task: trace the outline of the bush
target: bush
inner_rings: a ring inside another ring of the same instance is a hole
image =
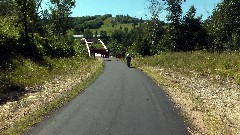
[[[47,56],[54,57],[67,57],[74,56],[75,52],[74,47],[72,46],[67,45],[64,43],[57,41],[55,42],[53,42],[49,44],[45,44],[47,45],[45,47]]]

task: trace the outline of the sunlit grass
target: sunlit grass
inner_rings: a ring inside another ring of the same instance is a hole
[[[82,58],[76,57],[78,58],[71,57],[73,58],[50,59],[48,60],[48,64],[50,65],[40,65],[31,61],[27,59],[23,60],[22,66],[18,66],[17,68],[12,71],[5,74],[9,80],[10,80],[14,83],[25,86],[32,86],[39,85],[50,79],[54,78],[56,76],[67,74],[74,72],[76,69],[78,67],[86,63],[86,58]]]
[[[198,51],[200,52],[190,52],[162,53],[158,55],[150,57],[138,58],[133,59],[134,65],[142,70],[150,76],[160,85],[164,87],[164,91],[169,95],[172,100],[180,109],[182,114],[186,120],[193,134],[239,134],[239,96],[240,72],[240,52],[233,52],[213,53]]]
[[[107,18],[104,22],[104,24],[100,27],[102,28],[96,29],[91,29],[91,30],[93,33],[97,30],[99,34],[101,30],[102,32],[102,30],[107,32],[108,35],[111,36],[113,31],[119,29],[120,29],[121,26],[123,31],[125,27],[126,28],[129,30],[133,29],[133,28],[132,24],[122,24],[118,23],[114,25],[112,25],[112,18]]]
[[[238,83],[240,83],[240,53],[238,52],[234,52],[212,53],[204,52],[198,51],[200,52],[186,52],[166,53],[162,53],[153,57],[139,58],[135,60],[137,60],[136,64],[139,65],[160,66],[174,70],[185,74],[189,74],[193,72],[195,72],[199,73],[203,75],[213,75],[218,76],[223,79],[229,78],[234,80]]]

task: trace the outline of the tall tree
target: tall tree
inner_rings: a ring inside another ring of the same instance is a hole
[[[72,12],[71,11],[73,7],[74,9],[75,5],[75,0],[50,0],[51,4],[52,4],[51,11],[52,15],[52,19],[55,24],[56,34],[60,35],[61,34],[65,35],[66,34],[67,26],[68,28],[70,21],[69,23],[68,19],[70,16]]]
[[[202,49],[206,48],[206,33],[204,29],[203,28],[201,21],[201,17],[195,17],[196,12],[196,8],[193,6],[191,6],[189,10],[185,15],[182,22],[183,34],[182,32],[184,42],[182,45],[184,51],[192,51],[196,49]]]
[[[182,10],[181,6],[182,2],[184,2],[187,0],[166,0],[167,6],[168,14],[167,18],[170,23],[169,31],[171,36],[172,44],[173,42],[173,47],[175,51],[180,51],[184,48],[181,46],[182,42],[183,42],[181,32],[182,34],[181,24]]]
[[[19,24],[23,26],[23,32],[22,37],[24,41],[24,45],[25,43],[29,49],[33,47],[33,46],[30,45],[30,43],[33,38],[33,36],[31,40],[28,34],[33,33],[34,22],[35,24],[37,16],[36,9],[36,5],[35,0],[18,0],[16,1],[18,8],[18,14]]]
[[[221,50],[225,48],[234,49],[235,49],[239,50],[240,48],[239,37],[240,39],[240,20],[239,16],[240,8],[240,1],[238,0],[224,0],[223,2],[218,4],[216,8],[214,9],[213,14],[208,20],[206,23],[206,26],[209,33],[214,39],[215,48],[217,48]]]
[[[149,40],[145,40],[145,42],[150,41],[151,46],[150,47],[151,53],[154,54],[156,53],[156,50],[159,38],[158,35],[159,37],[159,29],[163,28],[162,27],[161,22],[160,24],[160,19],[159,17],[163,9],[164,1],[165,0],[148,0],[149,3],[148,8],[147,6],[150,16],[150,21],[148,23],[148,30],[150,35],[149,36],[150,39]]]

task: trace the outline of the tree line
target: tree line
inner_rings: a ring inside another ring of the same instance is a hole
[[[196,16],[196,11],[197,9],[192,5],[185,15],[183,14],[181,5],[186,0],[148,0],[149,4],[148,8],[150,19],[146,20],[142,23],[139,23],[139,27],[134,27],[132,30],[127,32],[123,30],[116,30],[110,40],[109,45],[113,52],[113,54],[124,54],[128,52],[143,56],[152,55],[165,51],[189,51],[204,50],[214,52],[220,52],[228,50],[231,51],[240,51],[240,20],[239,16],[240,8],[240,1],[236,0],[223,0],[220,4],[219,2],[213,11],[211,16],[203,21],[201,16]],[[167,22],[160,21],[159,17],[163,10],[167,10],[168,14],[166,17],[167,18]]]
[[[113,18],[111,14],[80,17],[71,17],[71,10],[75,5],[75,0],[52,0],[47,4],[47,8],[42,8],[42,0],[2,0],[0,3],[0,35],[1,39],[0,50],[0,62],[1,70],[10,65],[5,63],[11,63],[11,59],[19,56],[29,58],[36,60],[41,60],[45,57],[68,57],[78,54],[72,45],[74,42],[72,35],[77,34],[91,35],[96,35],[100,34],[100,38],[104,41],[111,50],[112,54],[117,55],[123,55],[128,52],[143,56],[157,54],[163,51],[186,51],[205,50],[214,52],[216,51],[220,52],[225,50],[240,51],[239,35],[240,27],[240,20],[239,16],[240,8],[240,1],[236,0],[224,0],[216,6],[211,15],[208,19],[202,20],[202,16],[196,16],[196,8],[192,5],[186,14],[183,14],[181,4],[186,0],[146,0],[149,2],[148,9],[150,18],[146,20],[135,18],[128,15],[118,15]],[[89,30],[100,28],[104,20],[110,17],[112,18],[112,26],[116,23],[127,23],[134,24],[132,29],[124,28],[120,27],[118,30],[114,30],[110,36],[106,31],[96,32],[94,33]],[[163,10],[168,10],[167,22],[161,21],[159,17]]]
[[[68,30],[71,28],[71,24],[69,21],[70,14],[72,9],[75,5],[75,0],[50,0],[50,3],[47,4],[47,8],[42,8],[42,0],[3,0],[0,4],[1,13],[0,16],[0,38],[0,70],[8,70],[12,63],[13,59],[17,59],[20,57],[29,58],[35,61],[44,61],[45,57],[66,57],[73,56],[79,54],[73,46],[74,40],[72,36],[74,31]]]

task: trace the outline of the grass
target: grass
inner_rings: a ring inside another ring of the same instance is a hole
[[[52,58],[46,57],[43,61],[39,62],[35,62],[29,59],[20,56],[15,59],[12,59],[11,65],[9,70],[5,71],[0,71],[0,104],[3,102],[15,100],[19,99],[26,92],[25,89],[27,87],[32,87],[36,86],[41,85],[46,82],[53,79],[57,76],[72,73],[74,73],[77,68],[82,65],[85,64],[89,60],[83,55],[86,51],[86,49],[79,45],[80,43],[76,41],[76,45],[74,47],[76,51],[76,56],[65,58]]]
[[[29,59],[26,59],[22,57],[18,57],[17,59],[13,59],[11,63],[12,68],[6,71],[0,71],[0,133],[5,135],[10,134],[20,134],[28,129],[28,128],[41,121],[43,118],[54,110],[62,106],[75,97],[95,79],[96,79],[101,72],[103,68],[102,61],[89,58],[85,57],[86,52],[86,48],[81,47],[77,41],[74,47],[76,50],[76,55],[72,57],[62,58],[51,58],[47,57],[41,62],[35,62]],[[29,99],[28,95],[36,97],[38,102],[35,102],[35,99]],[[68,81],[71,85],[67,86]],[[56,88],[56,90],[50,90]],[[8,109],[4,108],[7,107]]]
[[[153,57],[141,58],[138,59],[138,63],[135,64],[139,65],[160,66],[167,68],[173,69],[175,71],[180,72],[186,74],[191,74],[192,72],[196,72],[201,74],[204,75],[211,75],[218,76],[222,79],[224,79],[228,78],[232,79],[239,84],[240,84],[240,53],[238,52],[234,52],[212,53],[204,52],[198,51],[200,52],[191,52],[183,53],[185,52],[171,53],[162,53]]]
[[[170,98],[180,110],[188,125],[192,134],[240,134],[239,126],[240,126],[239,120],[240,120],[239,116],[240,108],[239,104],[240,64],[240,54],[236,52],[210,53],[206,52],[180,52],[172,53],[168,53],[162,53],[156,56],[141,58],[137,58],[133,60],[133,64],[137,67],[141,69],[154,79],[159,85],[164,86],[164,90]]]
[[[30,127],[40,122],[43,118],[54,110],[55,110],[61,107],[71,100],[75,97],[92,82],[99,76],[102,71],[103,67],[99,65],[98,65],[97,69],[85,80],[80,84],[77,85],[72,88],[72,90],[67,91],[64,95],[57,98],[52,102],[47,104],[46,104],[38,110],[23,117],[12,126],[9,128],[3,131],[1,134],[8,135],[16,134],[20,134],[27,130]],[[90,67],[92,64],[96,64],[96,60],[95,62],[91,60],[87,60],[83,63],[86,64],[88,64]],[[66,68],[62,69],[64,71],[68,68],[72,68],[71,64],[70,66],[62,66]],[[73,67],[76,65],[75,62],[78,63],[77,61],[71,61],[73,62],[69,62],[73,65]],[[78,65],[78,69],[79,70],[80,70],[79,67],[81,67],[81,65]],[[73,72],[71,71],[67,74],[72,74]],[[84,70],[88,70],[87,68],[85,69],[81,69]],[[73,69],[76,70],[76,68]]]
[[[1,81],[1,94],[0,98],[7,98],[11,100],[12,96],[15,96],[14,93],[22,92],[25,87],[33,87],[39,85],[41,85],[46,82],[54,78],[59,75],[69,74],[74,72],[78,66],[79,66],[86,63],[88,59],[79,57],[72,58],[51,59],[48,60],[48,66],[42,65],[40,65],[28,59],[22,59],[21,62],[22,60],[21,66],[17,66],[14,70],[4,73],[0,73],[6,78]],[[14,88],[17,87],[22,89],[19,90]],[[6,83],[7,81],[7,84],[3,84]],[[14,86],[13,88],[11,87]]]
[[[107,18],[104,22],[104,24],[100,27],[102,28],[96,29],[91,29],[92,32],[95,33],[97,29],[98,33],[100,33],[101,30],[102,32],[102,30],[107,32],[108,35],[111,36],[113,31],[119,29],[120,29],[120,25],[124,31],[124,28],[128,28],[128,30],[131,30],[133,28],[132,24],[122,24],[118,23],[114,25],[114,27],[111,26],[113,26],[112,24],[112,18]]]

